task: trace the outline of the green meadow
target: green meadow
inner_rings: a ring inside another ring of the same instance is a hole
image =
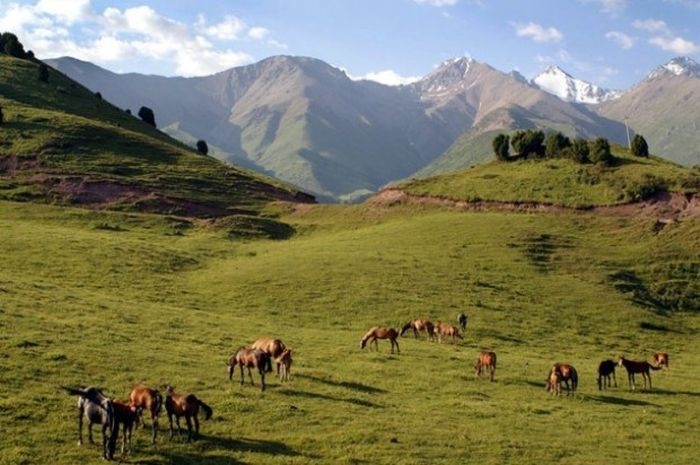
[[[689,281],[699,282],[700,226],[696,219],[680,220],[658,230],[653,219],[577,212],[548,214],[459,211],[427,206],[270,206],[265,213],[294,227],[295,235],[278,241],[232,236],[226,225],[141,213],[92,211],[66,207],[2,201],[0,205],[1,268],[0,273],[0,432],[0,464],[51,464],[101,463],[99,446],[77,446],[76,400],[58,387],[93,385],[122,400],[137,381],[157,387],[170,383],[180,392],[193,392],[214,409],[213,419],[201,422],[201,436],[195,443],[168,439],[167,418],[162,412],[157,445],[151,446],[149,430],[135,430],[132,454],[119,457],[127,464],[386,464],[697,463],[696,424],[700,409],[700,317],[686,304],[697,298]],[[231,351],[264,335],[277,336],[293,349],[292,380],[283,384],[270,373],[267,390],[227,379],[225,363]],[[379,342],[379,352],[359,349],[359,340],[371,325],[399,326],[416,317],[454,322],[459,311],[470,315],[465,338],[456,345],[433,343],[407,335],[399,339],[401,354],[390,354],[388,341]],[[652,372],[653,389],[629,391],[625,372],[617,370],[617,387],[598,392],[595,380],[598,361],[619,356],[649,360],[654,351],[670,352],[670,368]],[[574,396],[553,397],[543,389],[548,368],[556,361],[571,362],[579,371],[580,385]],[[474,376],[473,366],[480,350],[487,348],[499,354],[495,382]],[[687,291],[685,305],[659,304]]]

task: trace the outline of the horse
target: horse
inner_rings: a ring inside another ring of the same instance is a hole
[[[290,348],[285,348],[281,355],[274,360],[281,368],[279,376],[281,381],[289,381],[290,370],[292,362],[292,352]]]
[[[137,423],[140,416],[140,408],[131,403],[126,403],[112,398],[113,408],[114,406],[115,421],[117,424],[117,429],[119,424],[123,425],[123,442],[121,452],[123,455],[127,450],[131,451],[131,440],[133,427]]]
[[[641,373],[644,380],[644,389],[646,389],[648,378],[649,390],[652,388],[650,370],[659,370],[662,368],[653,365],[646,361],[634,361],[626,359],[624,355],[620,355],[618,364],[625,367],[628,373],[628,383],[632,390],[636,390],[636,385],[634,377],[635,373]]]
[[[480,377],[484,368],[488,369],[490,376],[490,381],[494,381],[494,377],[496,368],[496,353],[492,351],[482,351],[475,365],[475,374]]]
[[[173,386],[167,385],[164,387],[165,401],[165,409],[169,419],[170,441],[174,436],[173,422],[172,417],[175,416],[176,422],[178,429],[178,435],[181,435],[180,418],[184,416],[188,427],[188,442],[199,435],[199,425],[198,414],[201,407],[205,415],[204,419],[209,420],[213,413],[212,408],[199,399],[193,394],[175,394]],[[192,421],[194,421],[194,433],[193,435]]]
[[[465,313],[460,313],[457,318],[460,329],[461,327],[462,332],[465,332],[466,330],[467,323],[468,317]]]
[[[119,431],[118,426],[115,420],[115,415],[114,406],[112,400],[103,394],[100,389],[93,387],[89,387],[71,388],[62,386],[61,388],[70,394],[78,396],[77,407],[78,405],[78,446],[83,444],[82,434],[83,416],[88,422],[89,443],[94,444],[92,433],[92,425],[95,423],[102,425],[103,445],[103,453],[102,457],[107,460],[113,460]]]
[[[144,385],[136,384],[132,389],[129,395],[130,403],[139,408],[139,418],[141,426],[145,427],[141,411],[146,410],[150,413],[152,424],[152,444],[155,444],[158,426],[158,417],[162,407],[163,401],[162,396],[158,390],[150,388]]]
[[[428,340],[433,340],[435,336],[435,332],[433,323],[428,320],[418,319],[414,319],[405,324],[400,333],[402,337],[407,330],[412,329],[415,337],[417,339],[419,338],[419,334],[421,331],[425,331]]]
[[[267,337],[263,337],[255,341],[250,347],[254,349],[259,349],[264,351],[268,353],[272,359],[278,358],[286,348],[285,344],[279,339]],[[280,373],[280,363],[277,363],[276,366],[278,376]]]
[[[669,366],[669,354],[665,352],[657,352],[653,354],[653,360],[657,367],[665,366],[667,369]]]
[[[545,390],[558,397],[561,391],[561,384],[562,378],[560,372],[554,369],[551,369],[548,378],[546,379]]]
[[[241,369],[241,385],[244,385],[244,367],[247,367],[250,380],[252,385],[255,385],[252,377],[251,368],[256,368],[260,374],[261,380],[261,391],[265,391],[265,372],[272,372],[271,356],[266,351],[259,349],[255,349],[247,347],[242,347],[230,356],[227,362],[229,376],[229,380],[231,380],[235,370],[235,366],[239,365]]]
[[[550,373],[556,371],[561,382],[565,383],[567,391],[568,396],[570,392],[575,394],[578,384],[578,375],[576,370],[573,366],[569,364],[559,363],[555,363],[550,370]]]
[[[599,390],[603,390],[606,386],[610,387],[611,384],[610,375],[614,381],[615,388],[617,386],[615,374],[615,368],[617,364],[612,360],[607,359],[600,362],[598,368],[598,373],[597,382]]]
[[[398,353],[400,353],[399,346],[397,339],[399,332],[394,328],[375,326],[370,329],[362,338],[360,344],[360,348],[364,348],[369,340],[370,350],[373,342],[374,343],[376,351],[378,351],[378,339],[389,339],[391,344],[391,353],[394,354],[394,345]]]
[[[463,337],[456,326],[447,324],[439,321],[435,325],[435,330],[437,334],[438,338],[438,342],[442,342],[443,337],[449,337],[452,339],[452,343],[456,344],[458,338],[463,340]]]

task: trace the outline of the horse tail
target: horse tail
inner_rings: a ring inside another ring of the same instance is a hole
[[[213,409],[208,405],[198,398],[197,401],[199,405],[203,410],[205,414],[205,420],[209,420],[212,416],[213,412]]]

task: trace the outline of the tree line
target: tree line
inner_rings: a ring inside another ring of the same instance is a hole
[[[497,160],[508,161],[533,156],[543,158],[568,158],[580,163],[597,163],[607,165],[613,161],[609,141],[605,138],[597,138],[593,140],[587,140],[579,137],[572,140],[559,131],[546,134],[541,130],[537,129],[517,130],[512,135],[504,134],[499,134],[492,140],[492,147]],[[631,151],[635,156],[648,157],[649,153],[648,145],[643,136],[636,134],[631,142]],[[512,147],[514,154],[510,155]]]

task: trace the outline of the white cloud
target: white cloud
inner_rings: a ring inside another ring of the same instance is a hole
[[[223,21],[219,23],[206,28],[204,31],[209,36],[219,40],[237,40],[240,34],[248,28],[245,22],[232,15],[226,15]]]
[[[61,0],[39,0],[35,7],[36,11],[40,13],[44,13],[55,17],[68,25],[87,20],[95,15],[90,4],[90,0],[73,0],[69,1]]]
[[[649,43],[658,47],[665,51],[669,51],[681,55],[685,55],[700,52],[700,46],[692,42],[679,37],[664,37],[658,36],[650,39]]]
[[[350,78],[356,80],[363,79],[378,82],[386,85],[393,86],[408,84],[415,82],[421,79],[421,77],[410,77],[402,76],[392,70],[384,70],[382,71],[369,73],[359,78],[352,77]]]
[[[635,28],[649,32],[661,32],[668,33],[669,29],[666,23],[662,20],[650,19],[645,20],[638,20],[634,21],[633,25]]]
[[[270,31],[265,28],[261,27],[253,27],[249,29],[248,34],[249,37],[256,40],[261,40],[268,36],[268,35]]]
[[[457,4],[458,0],[413,0],[418,4],[423,4],[438,7],[449,6],[453,6]]]
[[[624,33],[617,31],[610,31],[605,34],[605,37],[615,42],[622,48],[626,50],[630,49],[634,46],[635,40],[631,37]]]
[[[526,24],[514,24],[518,36],[531,38],[533,40],[537,42],[557,42],[563,38],[563,34],[557,29],[552,27],[546,28],[538,24],[530,22]]]
[[[273,39],[269,39],[266,43],[272,47],[286,50],[288,47],[288,45],[284,43],[282,43]]]
[[[579,0],[579,2],[584,3],[593,3],[597,4],[601,12],[611,16],[616,16],[626,9],[627,5],[627,0]]]

